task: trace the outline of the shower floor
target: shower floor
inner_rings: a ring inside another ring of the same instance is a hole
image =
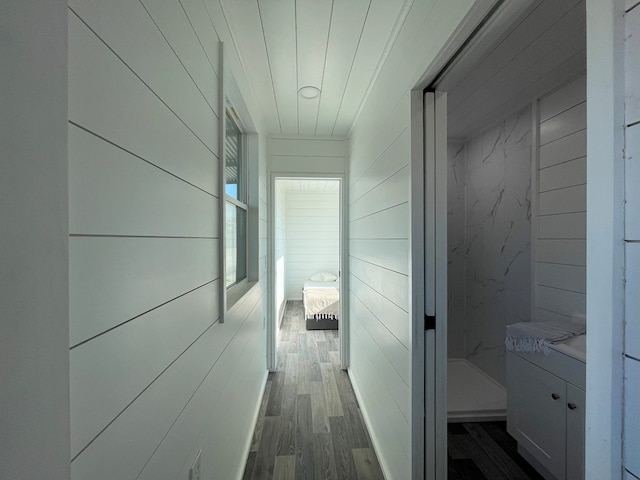
[[[506,419],[506,391],[504,387],[483,372],[469,361],[464,359],[448,359],[448,387],[447,391],[448,397],[448,422],[452,423],[457,422],[493,421]]]

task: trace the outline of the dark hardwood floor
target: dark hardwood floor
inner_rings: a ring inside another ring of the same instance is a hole
[[[484,422],[480,423],[454,423],[448,425],[448,480],[543,480],[541,476],[518,454],[516,441],[506,432],[506,422]]]
[[[307,331],[304,324],[302,302],[287,302],[278,347],[278,371],[269,374],[243,479],[273,479],[280,480],[295,479],[384,480],[347,373],[340,369],[338,332],[333,330]]]
[[[278,371],[269,374],[244,474],[243,480],[257,479],[296,480],[300,479],[373,480],[384,480],[347,373],[340,369],[338,332],[329,330],[307,331],[304,325],[302,302],[288,302],[284,315],[278,348]],[[542,478],[516,451],[516,441],[506,433],[505,422],[448,424],[448,480],[538,480]]]

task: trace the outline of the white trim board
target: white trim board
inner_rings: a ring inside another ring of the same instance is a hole
[[[275,320],[278,316],[275,304],[274,291],[276,267],[275,234],[276,179],[283,179],[336,180],[340,182],[340,240],[339,244],[340,298],[340,316],[339,327],[341,368],[347,370],[349,363],[349,338],[348,299],[346,294],[348,290],[348,255],[346,238],[348,225],[347,184],[346,173],[335,173],[329,174],[305,172],[279,172],[271,170],[269,176],[268,196],[269,200],[268,217],[268,280],[267,345],[267,366],[270,371],[275,371],[277,367],[277,332],[275,328]]]

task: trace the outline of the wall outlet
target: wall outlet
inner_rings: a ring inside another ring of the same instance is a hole
[[[200,480],[200,470],[201,450],[199,450],[195,458],[189,471],[189,480]]]

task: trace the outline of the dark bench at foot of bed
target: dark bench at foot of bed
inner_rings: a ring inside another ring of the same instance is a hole
[[[306,330],[338,330],[338,318],[317,318],[319,319],[311,318],[306,318]]]

